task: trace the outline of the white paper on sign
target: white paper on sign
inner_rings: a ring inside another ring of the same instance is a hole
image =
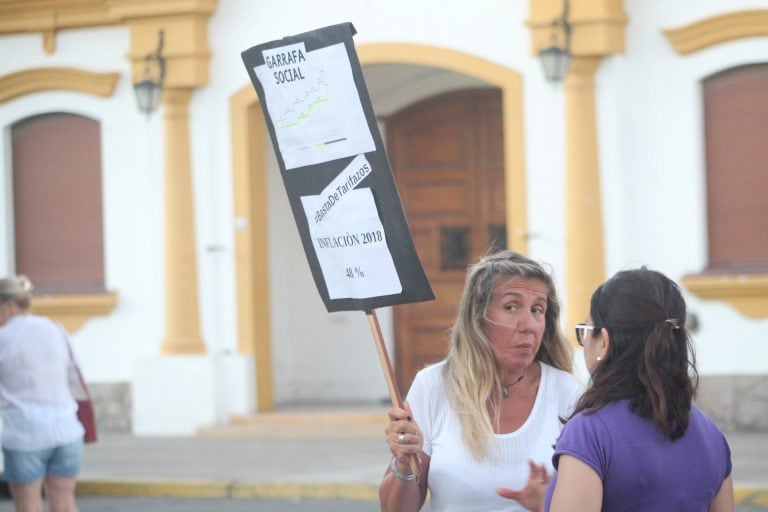
[[[265,64],[254,68],[255,73],[263,88],[267,108],[274,127],[275,134],[286,169],[291,169],[374,151],[375,146],[354,81],[348,56],[344,44],[340,43],[308,52],[303,42],[263,51]]]
[[[357,189],[350,185],[359,183],[371,170],[370,165],[361,154],[319,195],[301,197],[315,251],[331,299],[352,298],[363,298],[396,294],[403,290],[386,240],[386,235],[378,214],[371,190],[367,188]]]
[[[371,171],[371,167],[364,155],[358,155],[336,178],[329,183],[320,195],[321,201],[320,207],[315,211],[312,219],[316,223],[322,222],[325,217],[341,202],[346,194],[357,186],[363,179],[369,175]]]

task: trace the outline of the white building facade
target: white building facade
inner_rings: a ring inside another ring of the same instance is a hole
[[[767,139],[768,75],[768,3],[764,0],[697,1],[569,0],[567,11],[571,65],[566,80],[552,84],[543,77],[538,51],[564,34],[553,22],[563,14],[564,3],[552,0],[420,1],[416,2],[189,0],[93,0],[46,3],[7,1],[0,8],[0,125],[3,129],[0,242],[0,274],[27,272],[38,287],[35,310],[60,320],[70,329],[86,377],[97,396],[103,425],[144,435],[192,435],[199,427],[226,424],[233,415],[255,414],[295,404],[385,403],[389,394],[368,324],[363,312],[327,313],[313,284],[258,103],[239,54],[254,45],[348,20],[356,29],[355,43],[383,134],[389,135],[412,107],[465,91],[495,91],[499,97],[503,214],[506,245],[552,266],[564,304],[564,331],[583,319],[593,287],[620,269],[648,265],[681,283],[696,324],[693,331],[702,383],[700,401],[725,428],[768,429],[768,402],[759,387],[768,377],[768,202],[752,199],[768,193],[768,154],[746,136],[731,145],[721,133],[748,133]],[[41,233],[33,212],[46,209],[52,216],[81,204],[81,195],[71,201],[34,196],[41,183],[21,179],[30,166],[55,174],[56,160],[35,164],[34,155],[50,150],[50,140],[32,131],[31,146],[22,146],[27,121],[62,115],[95,122],[100,195],[100,283],[93,288],[55,288],[57,263],[38,263],[29,252],[53,242],[49,233],[34,245],[27,239]],[[146,55],[156,51],[159,31],[163,30],[164,92],[160,110],[146,117],[138,111],[133,84],[144,77]],[[402,317],[389,309],[378,312],[393,359],[399,349]],[[728,101],[729,97],[754,103],[745,115]],[[730,183],[747,183],[743,201]],[[720,131],[735,119],[746,125]]]

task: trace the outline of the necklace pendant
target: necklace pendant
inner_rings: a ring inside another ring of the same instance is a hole
[[[502,387],[502,394],[503,398],[507,398],[509,396],[509,392],[507,387]]]

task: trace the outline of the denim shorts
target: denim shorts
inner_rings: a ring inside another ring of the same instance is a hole
[[[25,483],[43,479],[47,476],[76,477],[79,472],[82,460],[83,448],[83,441],[79,440],[74,442],[48,449],[29,452],[10,450],[3,447],[4,462],[3,479],[9,483]]]

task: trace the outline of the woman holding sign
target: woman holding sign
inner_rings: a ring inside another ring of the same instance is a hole
[[[469,268],[457,318],[451,332],[448,355],[444,360],[418,372],[408,394],[405,408],[390,408],[386,439],[393,456],[380,487],[381,511],[400,512],[420,510],[430,490],[432,512],[451,510],[478,511],[535,509],[542,504],[549,476],[554,445],[562,424],[560,419],[569,416],[583,389],[571,374],[571,351],[559,328],[559,305],[552,277],[538,263],[513,252],[504,251],[485,257]],[[411,468],[411,457],[418,459],[418,478]]]

